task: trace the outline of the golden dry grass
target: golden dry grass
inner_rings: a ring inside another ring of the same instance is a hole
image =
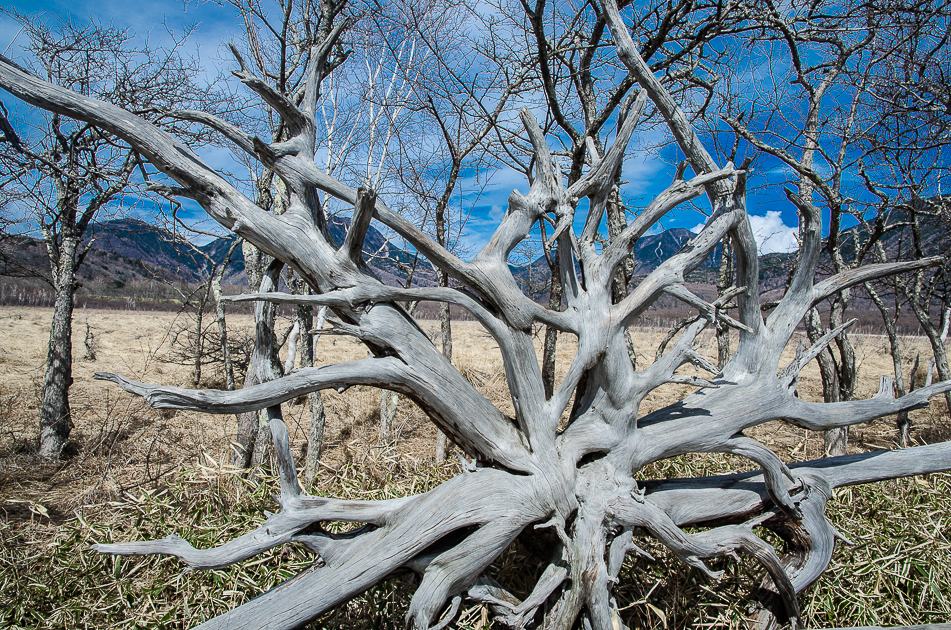
[[[71,395],[75,425],[68,459],[57,465],[38,465],[34,455],[50,310],[0,307],[0,607],[0,625],[64,627],[73,625],[183,627],[240,603],[257,592],[290,576],[307,558],[297,550],[276,551],[248,567],[183,578],[176,560],[105,560],[87,550],[91,541],[165,536],[174,528],[197,544],[212,544],[250,529],[268,506],[270,489],[240,481],[220,464],[229,461],[235,417],[155,411],[111,385],[91,380],[94,371],[109,370],[143,381],[190,387],[190,367],[167,363],[174,314],[121,311],[79,311],[74,323],[74,384]],[[926,480],[896,482],[848,492],[834,509],[840,527],[860,544],[837,554],[843,560],[803,600],[815,625],[918,622],[951,612],[941,590],[950,583],[951,554],[941,511],[949,506],[933,502],[949,492],[948,475],[935,475]],[[408,401],[401,402],[394,425],[394,438],[384,445],[378,442],[379,391],[356,386],[343,393],[325,392],[327,420],[322,472],[315,483],[319,491],[347,497],[384,497],[419,492],[454,473],[454,462],[437,468],[430,459],[436,432],[422,412]],[[733,627],[741,618],[758,570],[748,563],[733,567],[724,586],[710,585],[677,564],[650,564],[632,561],[619,594],[633,627]],[[508,414],[513,412],[497,346],[476,323],[454,324],[454,362],[463,374]],[[408,593],[396,583],[384,585],[319,622],[320,627],[396,627]],[[753,434],[788,460],[799,461],[822,456],[821,435],[777,423],[757,428]],[[880,375],[892,373],[884,336],[855,335],[861,380],[857,397],[874,395]],[[651,472],[656,475],[674,476],[712,473],[749,466],[736,458],[697,456],[677,459]],[[913,439],[931,443],[949,437],[947,411],[938,399],[929,409],[913,412]],[[852,451],[894,447],[897,438],[892,418],[852,429]],[[346,337],[322,336],[317,347],[318,361],[340,361],[367,356],[361,344]],[[302,457],[309,421],[302,404],[284,406],[294,454]],[[649,363],[665,330],[642,328],[633,332],[639,362]],[[670,384],[652,393],[643,406],[645,414],[683,396],[692,388]],[[813,364],[801,375],[800,394],[806,399],[821,400],[818,372]],[[87,321],[97,341],[96,361],[83,360],[83,338]],[[557,367],[563,375],[575,347],[572,337],[561,338]],[[930,357],[925,339],[904,339],[908,368],[916,352]],[[498,562],[499,573],[518,573],[521,558],[516,548]],[[465,611],[459,627],[483,627],[485,612],[477,607]],[[237,335],[251,326],[250,316],[232,315],[228,324]],[[715,340],[706,333],[701,351],[713,357]],[[206,369],[204,385],[220,384],[220,376]],[[437,322],[422,322],[432,337],[436,338]],[[877,557],[890,557],[879,571]],[[861,592],[873,583],[875,596]],[[915,520],[900,527],[903,516]]]

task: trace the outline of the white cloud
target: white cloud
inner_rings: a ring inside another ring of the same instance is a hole
[[[765,216],[750,216],[750,220],[755,239],[759,248],[759,254],[782,252],[790,252],[798,250],[798,242],[796,241],[797,227],[784,225],[780,211],[771,210],[767,212]]]
[[[705,227],[705,223],[701,222],[694,227],[689,229],[689,231],[695,234],[699,234],[701,230]]]

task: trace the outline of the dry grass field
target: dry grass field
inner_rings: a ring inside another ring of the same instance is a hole
[[[291,576],[308,558],[299,549],[276,550],[241,568],[186,575],[175,559],[103,559],[88,549],[92,542],[162,536],[174,532],[208,546],[250,529],[269,507],[269,486],[246,480],[227,468],[236,422],[234,417],[156,411],[111,385],[92,380],[95,371],[114,371],[137,380],[190,387],[191,367],[168,362],[175,314],[125,311],[77,311],[74,326],[74,384],[70,394],[75,424],[67,458],[58,465],[39,465],[34,456],[50,310],[0,307],[0,627],[186,627],[233,606]],[[829,509],[837,526],[857,544],[838,549],[832,570],[802,598],[808,627],[910,624],[951,620],[951,544],[946,526],[951,476],[933,476],[841,491]],[[400,403],[391,441],[378,441],[379,390],[355,387],[343,393],[325,392],[325,448],[315,489],[340,496],[383,497],[422,491],[456,472],[454,460],[439,468],[431,461],[435,431],[422,412],[407,400]],[[714,585],[661,555],[657,564],[632,560],[617,591],[632,628],[733,627],[741,623],[757,578],[755,567],[747,563],[731,566],[723,583]],[[497,347],[477,324],[461,321],[454,326],[454,362],[464,375],[507,413],[513,413]],[[409,585],[397,580],[330,614],[313,627],[401,627]],[[754,435],[790,462],[822,456],[822,435],[778,424],[758,428]],[[856,334],[861,381],[857,397],[867,398],[877,392],[879,376],[892,372],[884,336]],[[649,475],[682,476],[743,469],[745,462],[725,456],[688,456],[654,468]],[[934,399],[930,408],[913,412],[913,439],[924,444],[951,438],[951,425],[943,400]],[[896,433],[892,417],[852,429],[850,448],[856,452],[895,447]],[[361,344],[341,336],[322,336],[317,345],[317,360],[331,362],[366,356]],[[288,404],[284,410],[294,453],[303,458],[309,419],[302,404]],[[650,362],[665,330],[642,328],[632,330],[639,362]],[[670,385],[652,393],[643,410],[648,412],[683,396],[690,387]],[[816,401],[822,397],[815,365],[803,372],[799,395]],[[485,628],[487,612],[476,606],[462,613],[458,627]],[[925,339],[908,337],[904,349],[909,369],[916,352],[930,358]],[[499,562],[498,572],[514,572],[523,562],[517,547]],[[557,366],[565,371],[573,351],[573,340],[562,338]],[[237,337],[251,326],[250,316],[232,315],[228,325]],[[83,359],[87,322],[96,342],[97,360]],[[220,386],[222,376],[209,367],[202,378],[204,386]],[[715,357],[715,340],[707,332],[701,352]],[[437,322],[424,322],[431,330],[435,339]]]

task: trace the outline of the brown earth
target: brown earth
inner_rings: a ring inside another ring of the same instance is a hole
[[[87,310],[77,311],[74,326],[74,383],[71,394],[74,423],[67,460],[55,466],[39,466],[35,460],[39,404],[50,315],[49,309],[2,307],[0,313],[0,500],[7,510],[18,511],[14,505],[40,504],[56,513],[68,513],[76,507],[107,500],[126,490],[143,485],[205,454],[217,462],[228,462],[236,424],[235,417],[154,410],[112,385],[93,380],[95,371],[114,371],[137,380],[189,387],[192,367],[169,362],[172,332],[187,322],[172,313]],[[379,390],[355,386],[342,394],[332,391],[324,392],[327,422],[323,463],[329,468],[369,458],[430,460],[435,431],[423,413],[409,401],[402,401],[395,421],[393,440],[382,446],[378,441]],[[454,325],[454,362],[463,374],[508,414],[513,413],[497,345],[477,323],[460,321]],[[755,429],[752,434],[790,461],[822,456],[821,435],[779,423]],[[860,377],[857,398],[874,396],[881,376],[892,372],[884,336],[871,334],[854,334]],[[850,448],[856,452],[896,446],[893,417],[853,428]],[[915,440],[931,443],[948,435],[944,401],[937,397],[929,408],[912,413]],[[337,336],[322,336],[315,347],[318,360],[326,363],[365,357],[367,352],[357,341]],[[285,404],[285,415],[295,454],[302,456],[310,421],[303,404]],[[652,328],[632,329],[639,362],[650,362],[665,331]],[[693,389],[682,385],[667,385],[649,394],[642,409],[646,414],[684,396]],[[806,400],[822,400],[818,371],[813,362],[801,375],[799,393]],[[905,337],[902,344],[908,372],[916,354],[930,356],[925,338]],[[563,375],[576,345],[569,334],[562,336],[556,365]],[[243,314],[228,318],[233,337],[239,337],[250,330],[251,318]],[[87,322],[95,340],[96,361],[83,358]],[[222,375],[206,367],[202,386],[221,387]],[[705,332],[700,351],[710,357],[715,357],[715,338]],[[438,323],[423,321],[435,340]]]

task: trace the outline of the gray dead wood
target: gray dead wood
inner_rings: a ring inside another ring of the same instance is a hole
[[[742,433],[774,419],[815,430],[837,428],[928,405],[929,397],[951,390],[951,382],[935,383],[896,398],[888,378],[873,399],[830,404],[805,402],[794,395],[797,375],[840,331],[821,336],[790,364],[779,364],[796,327],[816,303],[835,292],[878,278],[937,264],[934,260],[875,265],[815,281],[822,222],[815,209],[791,195],[803,225],[801,255],[785,296],[766,318],[761,314],[757,249],[746,210],[746,173],[729,164],[718,166],[671,97],[646,67],[612,0],[601,5],[620,57],[668,125],[697,175],[688,181],[680,171],[671,186],[603,248],[598,230],[639,116],[625,118],[612,145],[572,184],[566,186],[539,124],[527,109],[519,114],[536,168],[527,193],[515,191],[495,233],[470,262],[461,260],[366,189],[357,190],[315,167],[315,111],[322,70],[309,74],[299,106],[241,64],[236,76],[283,120],[288,137],[270,144],[215,121],[205,121],[276,174],[290,203],[282,215],[266,213],[174,137],[129,112],[45,83],[0,58],[0,86],[28,103],[102,126],[121,137],[201,204],[212,218],[297,272],[314,295],[290,295],[267,291],[234,299],[328,307],[328,333],[352,336],[365,344],[371,356],[360,361],[309,367],[235,391],[195,390],[136,382],[109,372],[96,373],[156,407],[223,414],[265,411],[280,484],[279,510],[253,531],[211,549],[197,549],[181,538],[97,544],[95,550],[115,555],[172,554],[193,568],[223,568],[285,543],[301,543],[314,554],[314,562],[292,580],[200,626],[204,628],[295,628],[400,571],[419,575],[406,620],[413,629],[429,630],[450,624],[465,598],[486,603],[501,620],[515,627],[618,629],[625,626],[611,591],[627,552],[639,553],[638,539],[655,537],[684,562],[717,579],[705,560],[745,553],[762,565],[790,620],[799,617],[797,595],[818,578],[829,562],[837,533],[822,513],[834,487],[951,469],[951,443],[835,458],[788,467],[767,447]],[[411,398],[464,453],[462,473],[425,494],[385,501],[347,501],[304,494],[299,484],[280,404],[303,394],[367,384]],[[504,414],[459,373],[400,304],[424,298],[467,310],[486,330],[500,348],[514,414]],[[616,276],[636,240],[676,205],[706,193],[713,211],[704,228],[621,299],[614,295]],[[455,284],[428,288],[390,288],[372,276],[362,258],[362,243],[371,218],[395,232]],[[536,303],[520,292],[507,257],[541,220],[553,225],[565,309],[559,311]],[[632,321],[664,294],[674,295],[698,312],[653,364],[634,368],[624,338]],[[544,536],[551,553],[530,594],[522,601],[485,572],[519,535]],[[761,472],[694,479],[635,480],[650,463],[687,453],[730,452],[757,462]],[[725,238],[732,242],[735,287],[723,291],[738,307],[731,318],[685,289],[684,277],[703,263]],[[547,395],[531,332],[538,324],[577,336],[578,348],[563,378]],[[710,323],[738,330],[738,345],[722,368],[696,352],[699,336]],[[351,229],[339,247],[329,236],[318,192],[355,206]],[[651,391],[669,382],[692,384],[697,389],[676,403],[645,415],[640,404]],[[760,525],[797,541],[784,556],[754,533]],[[328,27],[310,54],[326,65],[340,28]],[[332,534],[326,525],[337,521],[363,524],[346,535]],[[573,228],[580,207],[595,215],[579,235]],[[704,372],[681,374],[683,365]]]

